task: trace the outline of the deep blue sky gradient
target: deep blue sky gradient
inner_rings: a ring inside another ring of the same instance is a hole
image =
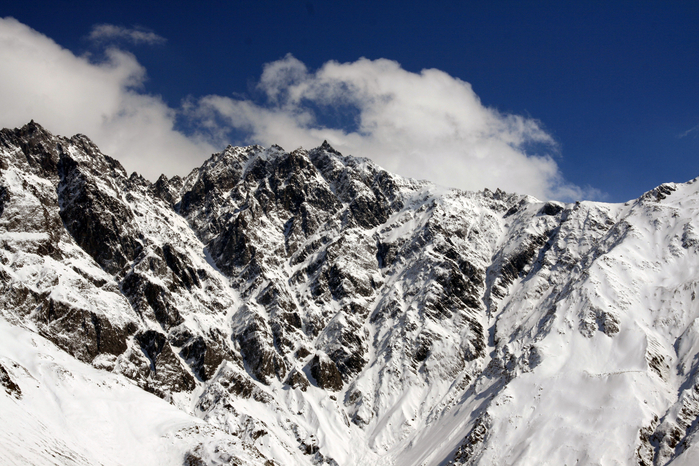
[[[556,159],[567,181],[601,190],[609,201],[627,201],[665,181],[681,182],[699,176],[699,1],[571,2],[480,1],[476,2],[437,0],[426,2],[368,1],[230,1],[226,2],[144,1],[58,1],[8,2],[0,8],[0,16],[12,16],[78,54],[97,51],[87,38],[92,26],[99,23],[145,27],[166,38],[168,43],[158,46],[125,45],[148,71],[147,92],[160,95],[175,108],[183,98],[210,94],[255,96],[254,86],[265,64],[291,53],[314,71],[329,59],[347,63],[361,57],[394,59],[407,70],[417,72],[425,68],[437,68],[470,83],[486,106],[538,119],[560,145]]]

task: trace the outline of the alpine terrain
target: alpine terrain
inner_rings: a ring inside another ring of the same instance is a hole
[[[665,184],[626,204],[542,202],[530,196],[494,191],[466,192],[392,175],[366,159],[341,154],[326,143],[312,150],[229,146],[183,178],[161,176],[154,184],[125,170],[84,136],[59,137],[32,122],[21,128],[0,130],[0,459],[2,465],[540,465],[699,465],[699,183]]]

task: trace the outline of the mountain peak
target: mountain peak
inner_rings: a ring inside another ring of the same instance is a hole
[[[15,130],[24,137],[34,140],[38,138],[45,139],[53,137],[53,135],[41,125],[37,123],[32,119],[30,122],[24,125],[20,128]]]
[[[341,155],[340,152],[339,152],[330,145],[327,140],[324,140],[319,149],[322,150],[340,155]]]
[[[699,193],[693,184],[666,184],[625,205],[588,202],[567,205],[499,191],[467,192],[406,180],[354,156],[342,156],[326,141],[314,150],[285,152],[280,146],[227,147],[184,178],[163,176],[151,184],[135,173],[130,177],[84,136],[55,137],[32,121],[19,130],[2,130],[0,150],[0,355],[0,400],[19,421],[0,428],[5,456],[21,462],[30,451],[33,464],[54,464],[58,453],[86,464],[129,463],[137,456],[168,464],[404,464],[408,465],[467,464],[575,464],[666,464],[698,455],[696,386],[699,381],[698,278],[692,264],[699,263]],[[64,405],[79,410],[79,423],[63,412]],[[87,448],[70,439],[90,438],[101,436]],[[105,437],[105,415],[116,431]],[[105,399],[118,408],[103,410]]]

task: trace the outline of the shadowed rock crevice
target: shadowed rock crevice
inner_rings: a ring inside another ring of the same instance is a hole
[[[341,390],[343,386],[342,376],[334,362],[326,357],[321,357],[316,354],[310,363],[310,372],[318,387],[326,390],[335,391]]]
[[[130,224],[135,220],[133,214],[126,204],[118,198],[103,191],[74,159],[63,153],[58,166],[60,182],[58,187],[60,214],[66,229],[80,246],[102,266],[109,273],[115,275],[121,274],[125,266],[135,259],[144,247]],[[115,160],[105,158],[105,163],[110,171],[120,173],[124,170]]]
[[[109,354],[117,356],[123,353],[127,348],[127,340],[136,330],[136,326],[133,322],[121,327],[115,326],[106,318],[84,309],[72,306],[67,303],[49,298],[41,303],[36,314],[36,319],[39,324],[40,333],[61,348],[76,358],[88,363],[92,361],[98,354]]]
[[[146,387],[152,387],[162,391],[166,394],[170,392],[190,391],[196,387],[195,379],[186,371],[179,359],[173,351],[165,335],[153,330],[146,331],[137,333],[134,338],[147,358],[150,362],[150,373],[146,382]]]
[[[180,353],[183,359],[188,362],[195,374],[203,381],[211,379],[220,365],[225,360],[232,360],[232,358],[223,346],[210,340],[206,340],[201,336],[197,336],[184,345]]]
[[[0,364],[0,386],[2,386],[7,394],[17,399],[22,399],[22,391],[18,384],[14,381],[8,372],[2,364]]]
[[[177,308],[175,308],[170,297],[169,291],[161,285],[150,280],[148,277],[135,272],[130,272],[124,279],[121,284],[121,289],[125,296],[128,297],[133,307],[142,317],[146,317],[152,314],[156,321],[166,330],[183,323],[183,318]]]

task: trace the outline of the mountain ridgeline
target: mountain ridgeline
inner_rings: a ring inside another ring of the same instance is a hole
[[[287,152],[279,146],[228,147],[183,178],[161,176],[154,184],[126,170],[83,135],[60,138],[32,122],[21,128],[0,130],[0,313],[7,327],[31,336],[0,344],[0,399],[24,420],[0,433],[8,461],[25,464],[126,464],[115,452],[106,457],[70,443],[32,414],[41,389],[62,400],[70,377],[49,377],[20,350],[23,340],[74,357],[70,376],[98,394],[110,383],[150,392],[143,413],[170,404],[177,422],[161,422],[176,465],[246,464],[287,465],[591,464],[678,465],[698,462],[699,402],[699,183],[665,184],[626,204],[542,202],[530,196],[495,191],[467,192],[395,176],[365,159],[340,154],[326,142],[316,149]],[[113,451],[132,446],[115,434]],[[55,441],[50,448],[37,440],[36,432]]]

